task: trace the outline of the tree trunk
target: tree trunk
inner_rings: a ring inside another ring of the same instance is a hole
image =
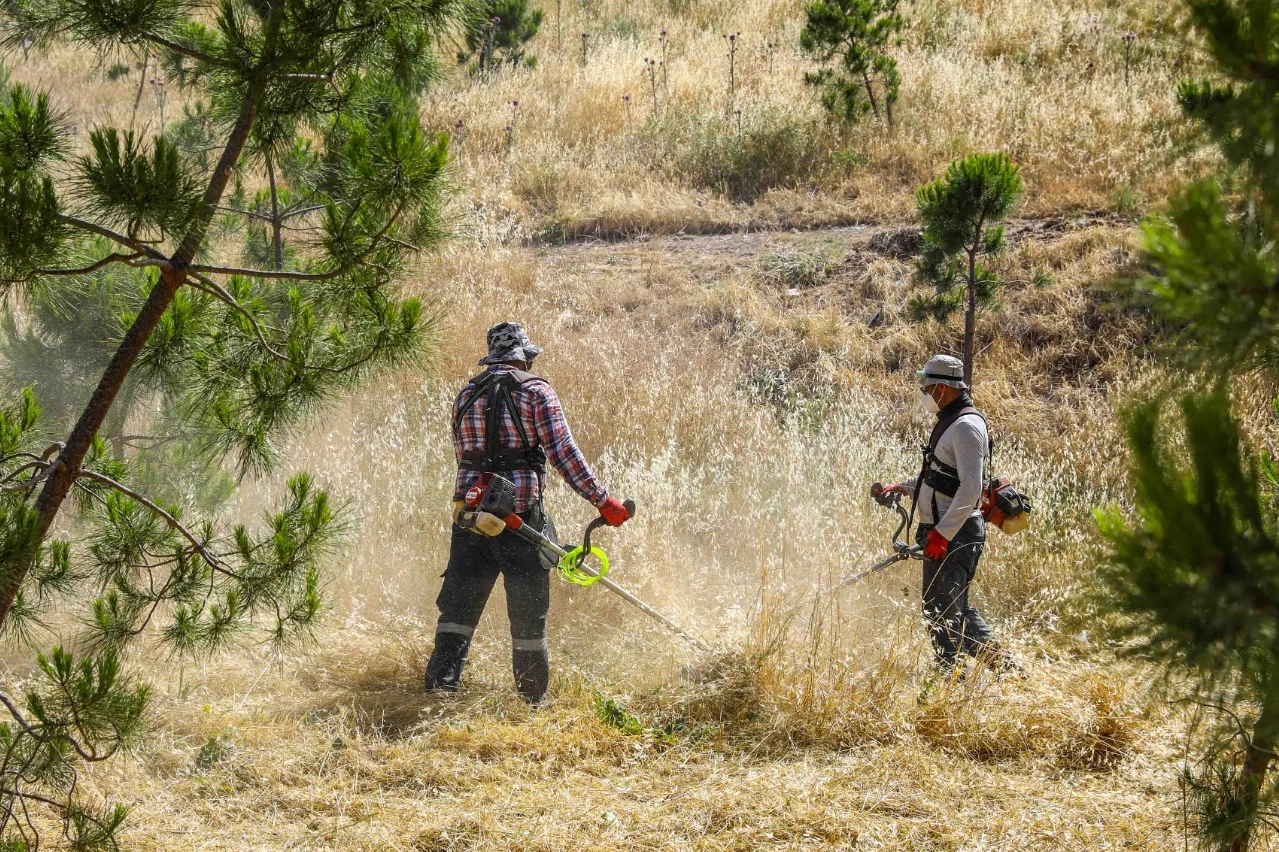
[[[179,288],[185,283],[188,269],[203,242],[214,213],[242,153],[266,89],[266,79],[264,74],[250,85],[221,157],[203,197],[199,213],[108,364],[90,400],[57,458],[36,502],[38,517],[35,544],[42,542],[48,534],[64,501],[78,477],[96,436],[141,352]],[[28,552],[0,566],[0,625],[4,624],[37,552],[34,545]],[[281,15],[277,13],[267,37],[268,51],[279,28]]]
[[[1267,779],[1270,767],[1276,755],[1276,748],[1279,744],[1279,704],[1272,700],[1268,702],[1254,726],[1251,739],[1246,750],[1243,767],[1239,780],[1241,786],[1240,797],[1240,809],[1248,821],[1235,838],[1222,844],[1220,852],[1246,852],[1250,844],[1254,820],[1252,816]]]
[[[976,282],[975,265],[976,251],[971,249],[968,253],[969,259],[969,269],[967,289],[967,305],[965,315],[965,327],[963,347],[964,381],[971,389],[972,380],[974,353],[976,294]]]
[[[867,95],[872,107],[873,112],[876,118],[880,116],[877,100],[874,93],[872,82],[867,72],[863,70],[862,74]]]
[[[284,260],[282,238],[282,220],[280,216],[277,185],[272,154],[268,151],[265,157],[265,163],[269,180],[269,187],[272,212],[271,216],[275,269],[281,272],[284,268]]]
[[[964,381],[971,390],[972,384],[974,353],[976,298],[977,294],[976,257],[982,245],[985,215],[983,210],[976,224],[973,243],[967,251],[968,261],[967,302],[965,316],[965,331],[963,347]]]
[[[885,112],[888,128],[891,134],[894,128],[893,107],[893,101],[889,98],[887,90],[885,96]]]

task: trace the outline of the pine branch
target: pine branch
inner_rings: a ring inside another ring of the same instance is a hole
[[[261,221],[269,223],[273,222],[272,217],[267,215],[248,210],[232,207],[220,206],[215,209],[223,212],[241,215]],[[285,211],[280,217],[281,222],[323,210],[324,205],[314,205],[292,211]]]
[[[276,349],[267,341],[255,316],[236,300],[233,296],[211,279],[205,276],[194,276],[199,283],[188,282],[188,286],[209,294],[230,307],[249,322],[259,343],[267,353],[281,362],[289,363],[293,360],[286,354]],[[302,368],[334,374],[342,374],[363,364],[371,357],[371,355],[343,368],[335,368],[322,365],[303,364]]]
[[[33,730],[23,715],[9,697],[0,692],[0,703],[2,703],[20,727],[27,732]]]
[[[387,235],[394,226],[403,212],[403,206],[394,211],[380,231],[373,236],[367,248],[349,263],[324,273],[307,273],[276,270],[260,270],[232,267],[193,265],[186,267],[190,271],[209,274],[236,275],[253,278],[299,281],[328,281],[352,271],[355,267],[369,257],[384,240],[394,240]]]
[[[144,32],[139,35],[144,40],[165,48],[173,52],[220,68],[231,69],[236,68],[233,64],[224,59],[210,55],[170,40],[157,34],[149,32]]]
[[[58,221],[105,238],[150,258],[163,261],[165,258],[162,252],[147,243],[119,233],[99,224],[64,214],[59,214]]]
[[[273,357],[286,362],[290,360],[287,355],[278,351],[268,342],[263,334],[257,318],[228,292],[214,281],[206,276],[192,273],[191,277],[194,281],[187,281],[188,285],[217,299],[230,307],[249,322],[261,346]]]
[[[411,252],[418,253],[422,251],[421,247],[408,242],[404,241],[389,236],[384,239],[390,243]]]
[[[87,266],[69,269],[55,269],[37,268],[33,270],[36,274],[44,276],[77,276],[90,274],[113,263],[129,263],[143,256],[137,252],[127,255],[119,253],[113,253]]]
[[[23,457],[28,457],[34,460],[21,466],[0,480],[0,492],[15,493],[25,491],[29,491],[46,478],[63,463],[57,458],[50,462],[50,458],[61,451],[66,446],[61,442],[56,442],[47,448],[42,456],[38,457],[30,453],[19,453],[8,456],[5,460]],[[17,484],[8,483],[21,472],[37,467],[41,468],[39,472],[29,479]]]
[[[132,489],[105,475],[89,470],[81,470],[78,475],[106,485],[147,508],[161,518],[174,530],[187,539],[197,553],[216,571],[234,579],[239,579],[235,573],[226,567],[222,561],[208,550],[204,544],[188,529],[170,513],[152,501]]]
[[[38,468],[42,471],[48,467],[49,463],[39,460],[25,463],[7,475],[0,479],[0,491],[15,492],[30,490],[37,480],[33,478],[22,482],[17,485],[9,485],[11,481],[26,471]]]

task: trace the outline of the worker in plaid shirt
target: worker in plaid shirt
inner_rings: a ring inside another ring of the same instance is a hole
[[[516,486],[515,510],[529,526],[554,538],[554,527],[541,502],[548,460],[577,493],[597,507],[609,525],[620,526],[630,515],[620,501],[610,496],[595,477],[572,436],[558,398],[547,382],[526,372],[542,349],[532,344],[521,324],[505,322],[488,329],[488,355],[479,362],[487,371],[472,379],[458,396],[453,409],[453,436],[458,466],[455,493],[455,522],[462,507],[462,497],[487,472],[511,480]],[[433,652],[426,671],[427,691],[455,691],[460,681],[473,635],[499,573],[503,576],[512,635],[513,672],[519,693],[532,704],[543,701],[549,681],[549,662],[545,630],[550,601],[550,571],[542,562],[537,547],[510,534],[491,537],[454,525],[452,531],[450,557],[437,603],[440,613]]]
[[[512,395],[521,423],[528,427],[550,462],[575,491],[594,506],[601,507],[606,501],[607,493],[597,480],[572,436],[557,394],[545,380],[534,379],[521,385],[520,392]],[[473,380],[467,384],[455,401],[453,440],[458,461],[464,464],[469,454],[481,452],[485,449],[485,407],[483,398],[463,410],[477,388]],[[516,508],[517,513],[527,511],[541,501],[544,474],[535,469],[513,469],[504,475],[517,486]],[[503,410],[500,428],[500,440],[503,447],[518,450],[521,446],[521,437],[509,412]],[[460,500],[481,475],[481,470],[459,464],[454,499]],[[488,373],[516,372],[516,367],[502,362],[490,367]]]

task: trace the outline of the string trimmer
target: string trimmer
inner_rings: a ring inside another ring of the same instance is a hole
[[[513,483],[497,475],[486,473],[465,496],[464,510],[457,521],[460,525],[490,536],[498,535],[507,530],[554,557],[556,569],[562,580],[585,588],[599,583],[628,603],[680,636],[700,650],[710,652],[711,648],[691,633],[608,577],[609,562],[604,550],[592,545],[592,533],[607,523],[603,517],[597,517],[588,524],[584,532],[582,545],[566,548],[543,533],[528,526],[514,510],[516,489]],[[636,505],[632,499],[623,503],[630,519],[636,515]],[[597,561],[599,568],[594,568],[586,564],[588,557]]]
[[[872,496],[879,505],[893,508],[900,518],[899,524],[893,535],[892,547],[895,553],[885,559],[847,578],[829,591],[833,592],[857,583],[878,572],[898,562],[914,559],[923,560],[922,547],[918,545],[911,546],[900,539],[910,522],[910,516],[901,503],[901,492],[887,492],[881,487],[877,490],[872,487]]]

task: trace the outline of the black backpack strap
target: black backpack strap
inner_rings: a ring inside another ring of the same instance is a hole
[[[965,406],[939,419],[931,432],[928,444],[929,451],[934,453],[938,443],[947,430],[962,417],[969,415],[976,415],[986,422],[983,414],[975,406]],[[987,425],[989,436],[989,429]]]
[[[497,404],[494,408],[508,411],[521,441],[521,448],[526,450],[531,448],[532,444],[525,426],[516,406],[512,388],[517,388],[524,383],[508,378],[512,374],[508,374],[495,383],[494,390]],[[490,401],[491,406],[494,401]]]
[[[453,422],[454,432],[460,430],[462,421],[467,413],[487,390],[498,374],[487,372],[473,378],[468,382],[468,386],[472,387],[472,392],[459,407]]]
[[[993,462],[993,439],[987,418],[976,407],[968,405],[949,413],[938,420],[931,433],[928,444],[923,447],[924,463],[917,483],[914,501],[917,501],[923,482],[935,473],[940,475],[927,483],[932,487],[931,499],[934,523],[940,520],[936,497],[938,491],[953,498],[958,489],[959,474],[957,469],[938,460],[935,455],[937,445],[946,432],[962,417],[974,415],[980,418],[987,430],[988,444],[988,456]],[[950,492],[943,485],[948,485],[951,479],[957,486]]]
[[[541,447],[534,445],[534,440],[516,405],[514,394],[522,385],[541,378],[522,371],[488,371],[470,380],[472,390],[458,408],[454,421],[455,434],[460,431],[462,420],[481,398],[485,398],[484,450],[465,452],[459,462],[462,467],[474,470],[504,472],[516,470],[534,470],[541,478],[545,475],[546,456]],[[501,445],[501,420],[503,412],[508,412],[522,444],[518,450],[504,450]]]

